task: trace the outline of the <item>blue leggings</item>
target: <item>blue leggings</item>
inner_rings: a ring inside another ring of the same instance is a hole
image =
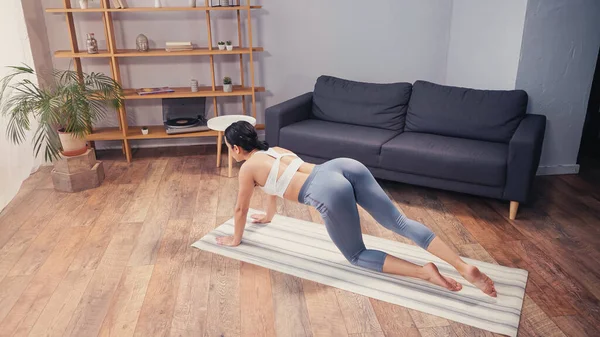
[[[382,251],[367,249],[364,244],[360,224],[357,203],[361,206],[378,222],[384,227],[412,240],[421,247],[426,249],[436,235],[428,228],[422,224],[412,220],[401,214],[380,186],[367,168],[361,163],[355,160],[347,158],[337,158],[315,166],[299,193],[299,202],[315,207],[320,213],[324,221],[329,235],[334,243],[350,263],[365,268],[381,272],[387,254]]]

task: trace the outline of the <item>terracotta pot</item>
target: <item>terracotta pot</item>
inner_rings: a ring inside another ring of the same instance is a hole
[[[87,151],[87,144],[85,138],[79,138],[75,137],[72,133],[66,133],[61,128],[58,132],[61,144],[63,149],[61,153],[65,156],[75,156],[83,154]]]

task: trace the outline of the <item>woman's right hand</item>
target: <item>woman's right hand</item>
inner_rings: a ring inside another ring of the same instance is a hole
[[[271,222],[272,219],[266,216],[268,215],[264,214],[252,214],[251,216],[253,220],[252,223],[267,223]]]

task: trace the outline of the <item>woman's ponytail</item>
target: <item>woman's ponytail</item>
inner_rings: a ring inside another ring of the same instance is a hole
[[[257,139],[256,146],[256,148],[263,151],[268,149],[269,147],[268,143],[266,141],[262,141]]]
[[[225,136],[228,144],[232,146],[236,145],[249,152],[256,149],[263,150],[267,150],[269,147],[268,142],[259,140],[255,129],[253,125],[245,121],[239,121],[230,125],[225,131]]]

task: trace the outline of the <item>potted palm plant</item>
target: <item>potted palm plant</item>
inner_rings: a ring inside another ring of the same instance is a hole
[[[121,86],[111,78],[103,74],[97,73],[84,74],[80,76],[78,72],[68,70],[64,71],[56,70],[52,71],[52,80],[43,86],[34,83],[29,79],[37,74],[31,67],[25,65],[20,67],[9,67],[13,71],[0,80],[0,114],[8,118],[7,131],[7,136],[14,144],[20,144],[25,140],[27,131],[31,130],[32,120],[37,121],[38,125],[33,137],[34,155],[38,156],[43,148],[46,161],[52,161],[62,154],[68,156],[79,155],[87,150],[85,136],[91,132],[91,125],[105,116],[109,105],[118,109],[123,103],[123,94]]]

